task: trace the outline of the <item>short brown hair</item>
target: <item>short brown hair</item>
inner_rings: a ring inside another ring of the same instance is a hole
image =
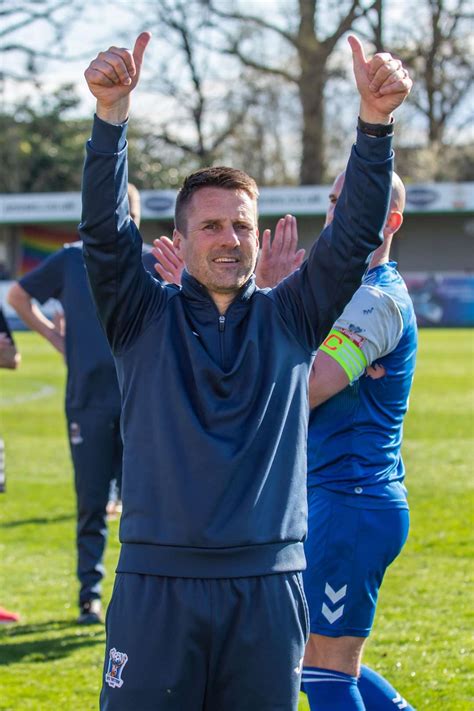
[[[256,181],[243,171],[225,166],[216,166],[201,169],[193,173],[186,177],[182,186],[178,193],[175,208],[175,228],[184,235],[186,228],[186,210],[193,195],[200,189],[206,187],[215,187],[225,189],[241,190],[248,194],[253,200],[257,201],[259,193]]]

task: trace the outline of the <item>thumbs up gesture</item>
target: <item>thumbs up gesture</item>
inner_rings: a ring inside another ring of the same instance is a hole
[[[100,52],[85,71],[84,75],[90,90],[97,100],[97,115],[104,120],[113,123],[122,123],[128,116],[130,105],[130,94],[139,81],[144,53],[151,37],[150,32],[143,32],[137,37],[133,51],[123,48],[112,46],[104,52]]]
[[[371,59],[366,58],[362,44],[355,36],[351,35],[348,39],[352,52],[354,74],[361,99],[360,114],[361,119],[369,123],[382,123],[386,124],[390,122],[392,112],[401,105],[410,92],[413,83],[407,71],[400,60],[396,59],[389,53],[377,53]]]

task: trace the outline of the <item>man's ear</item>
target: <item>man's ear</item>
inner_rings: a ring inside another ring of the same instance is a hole
[[[403,215],[400,211],[394,210],[390,212],[390,213],[383,232],[389,233],[387,234],[393,235],[399,230],[403,222]]]
[[[183,259],[182,250],[183,252],[183,242],[185,238],[180,231],[174,228],[173,233],[173,246],[177,254]]]

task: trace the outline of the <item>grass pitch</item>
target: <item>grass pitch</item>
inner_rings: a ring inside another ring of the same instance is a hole
[[[473,709],[472,622],[472,542],[474,421],[473,332],[465,330],[423,330],[420,335],[418,367],[405,429],[404,453],[412,514],[411,533],[403,553],[388,571],[380,597],[375,627],[366,648],[365,661],[387,677],[418,710],[467,711]],[[24,359],[18,372],[0,371],[0,432],[5,442],[7,466],[7,492],[0,495],[0,604],[21,613],[21,623],[0,630],[0,710],[5,711],[54,711],[58,709],[87,711],[97,708],[103,661],[104,635],[102,628],[78,628],[74,622],[77,612],[77,584],[75,578],[75,518],[72,476],[63,411],[64,367],[60,356],[35,334],[21,333],[17,339]],[[105,600],[110,596],[118,550],[118,524],[110,524],[106,563]]]

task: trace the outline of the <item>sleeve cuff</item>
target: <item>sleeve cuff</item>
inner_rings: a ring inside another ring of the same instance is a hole
[[[94,118],[90,143],[93,150],[99,153],[109,153],[113,154],[121,152],[126,146],[126,139],[128,124],[127,120],[123,124],[117,125],[111,124],[102,120],[95,114]]]
[[[392,145],[393,135],[377,138],[379,137],[374,137],[368,136],[357,129],[356,151],[360,158],[374,162],[382,162],[392,157]]]

